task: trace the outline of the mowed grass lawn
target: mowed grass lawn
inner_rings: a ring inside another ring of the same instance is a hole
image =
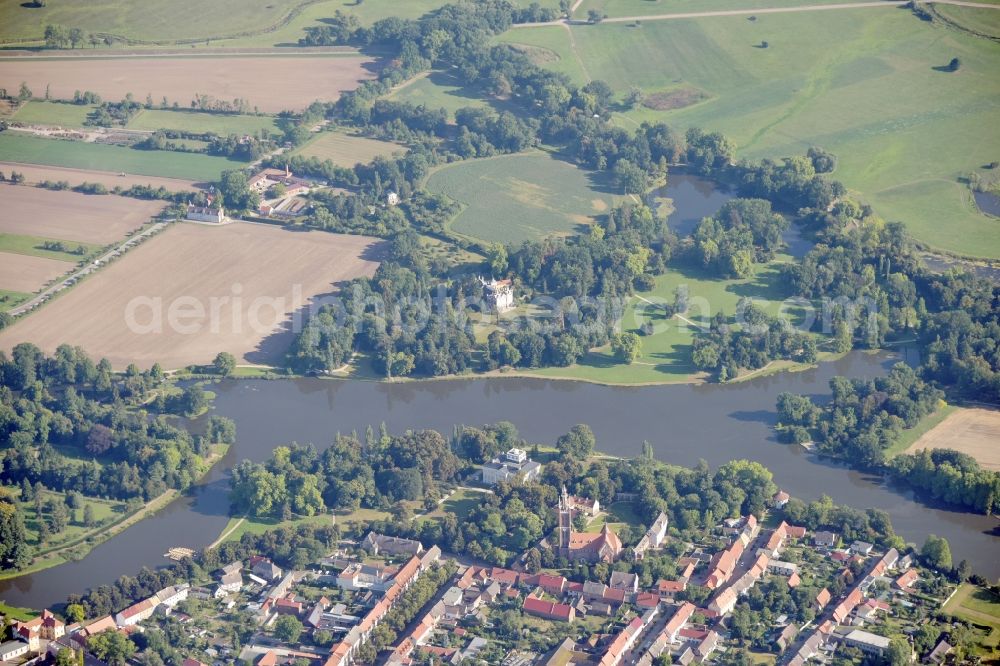
[[[405,83],[386,97],[391,100],[425,106],[432,109],[444,108],[452,119],[457,110],[467,107],[483,107],[489,105],[483,95],[474,88],[462,85],[452,74],[440,71],[434,71],[416,77]]]
[[[89,113],[94,109],[94,105],[80,105],[68,103],[39,101],[29,101],[20,107],[13,115],[11,120],[25,124],[46,125],[74,128],[82,127]]]
[[[165,129],[199,133],[214,133],[221,136],[227,136],[231,134],[255,134],[262,130],[270,132],[277,132],[274,116],[226,114],[173,110],[147,109],[139,112],[127,125],[128,129],[141,130],[153,130]]]
[[[1000,44],[919,20],[907,9],[890,7],[760,15],[753,21],[744,16],[642,22],[639,28],[626,23],[511,30],[501,40],[543,47],[559,55],[561,60],[547,66],[567,72],[577,80],[602,79],[623,95],[634,85],[651,94],[687,85],[706,92],[708,99],[686,108],[660,112],[643,107],[615,115],[615,122],[630,129],[643,121],[663,121],[681,129],[691,126],[722,132],[736,142],[740,157],[756,158],[800,154],[815,144],[833,152],[840,158],[835,176],[886,219],[904,221],[916,238],[936,248],[975,257],[1000,258],[1000,223],[977,212],[967,187],[959,180],[964,174],[1000,156],[1000,132],[995,131],[1000,107]],[[963,63],[958,73],[940,71],[955,56]]]
[[[594,216],[609,210],[614,198],[593,175],[545,152],[538,151],[453,164],[435,172],[428,180],[426,186],[429,191],[446,195],[462,204],[463,209],[450,223],[449,228],[456,233],[489,242],[519,243],[528,240],[536,240],[553,235],[565,235],[579,231],[594,221]]]
[[[754,274],[746,279],[730,280],[713,278],[705,269],[694,266],[675,265],[665,274],[657,278],[655,289],[632,296],[627,304],[621,320],[622,330],[640,333],[642,342],[642,355],[631,365],[621,363],[613,355],[609,346],[588,352],[574,365],[567,368],[546,368],[531,372],[537,376],[567,378],[613,384],[640,384],[688,382],[698,379],[700,372],[691,361],[692,347],[697,325],[707,326],[711,317],[720,310],[734,324],[737,304],[741,297],[750,297],[770,315],[775,316],[780,313],[783,299],[791,295],[783,285],[780,272],[782,264],[792,260],[788,255],[780,255],[769,264],[756,265]],[[677,316],[666,319],[663,304],[673,303],[677,287],[687,286],[690,308],[683,316],[692,323],[688,323]],[[796,325],[802,321],[803,311],[787,306],[784,311]],[[648,322],[654,326],[651,334],[643,334],[642,327]]]
[[[247,163],[227,158],[200,154],[163,151],[147,151],[112,145],[40,138],[7,131],[0,134],[0,156],[9,161],[63,167],[185,179],[199,181],[217,181],[223,170],[245,167]]]
[[[326,131],[319,134],[296,150],[293,154],[305,157],[314,157],[320,160],[329,160],[338,166],[349,168],[358,163],[367,164],[380,156],[389,157],[394,153],[407,151],[406,147],[400,144],[353,135],[342,131]]]

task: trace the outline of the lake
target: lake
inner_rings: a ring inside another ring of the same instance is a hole
[[[930,532],[949,538],[956,561],[966,557],[978,572],[994,580],[1000,573],[998,520],[934,507],[915,502],[910,492],[887,487],[879,479],[823,461],[796,446],[779,443],[773,435],[776,396],[784,390],[824,398],[832,376],[867,377],[883,374],[898,356],[853,352],[840,360],[800,372],[778,374],[734,384],[674,385],[638,387],[615,387],[567,381],[518,378],[481,378],[392,383],[329,379],[227,380],[212,386],[217,395],[213,412],[236,420],[239,442],[193,493],[93,550],[84,560],[0,583],[0,598],[11,604],[40,608],[64,600],[68,594],[138,572],[139,567],[166,564],[163,554],[172,546],[203,547],[215,540],[227,522],[228,469],[244,458],[263,462],[275,446],[296,441],[326,447],[337,432],[349,433],[385,422],[391,432],[427,427],[449,435],[456,424],[479,425],[500,420],[512,421],[528,441],[549,444],[576,423],[587,423],[594,429],[600,451],[621,456],[638,456],[644,439],[650,441],[661,460],[689,466],[704,458],[714,467],[738,457],[757,460],[772,470],[779,487],[807,501],[828,493],[834,501],[860,508],[875,507],[888,511],[899,534],[920,545]]]
[[[652,191],[647,197],[647,202],[653,205],[657,199],[668,198],[672,200],[674,209],[668,217],[668,226],[677,236],[682,238],[693,233],[699,222],[705,217],[714,216],[723,204],[736,197],[736,193],[708,179],[693,175],[673,172],[668,177],[667,185]],[[812,242],[802,236],[799,227],[792,222],[782,236],[787,247],[786,252],[796,258],[801,258],[813,247]]]

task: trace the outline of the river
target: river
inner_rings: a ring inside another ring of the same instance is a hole
[[[227,523],[227,471],[241,459],[266,460],[275,446],[295,441],[326,446],[337,432],[349,433],[385,422],[391,432],[432,427],[448,435],[456,424],[477,425],[510,419],[529,442],[550,443],[576,423],[588,423],[597,435],[599,451],[627,457],[639,454],[643,440],[651,441],[660,460],[691,466],[702,457],[715,467],[736,457],[756,460],[773,470],[777,484],[794,496],[809,500],[827,493],[837,502],[861,508],[877,507],[888,511],[899,534],[919,545],[930,532],[949,538],[956,561],[965,557],[988,579],[1000,576],[998,521],[994,518],[934,508],[915,502],[909,492],[886,487],[880,480],[821,460],[796,446],[779,443],[772,434],[776,396],[784,390],[821,397],[828,395],[828,380],[835,375],[861,377],[882,374],[899,357],[854,352],[838,361],[800,372],[779,374],[728,385],[673,385],[638,387],[615,387],[567,381],[520,378],[481,378],[392,383],[327,379],[263,380],[226,380],[215,385],[214,413],[232,418],[237,422],[238,442],[193,494],[178,500],[162,511],[98,547],[80,561],[0,583],[0,598],[11,604],[38,607],[54,604],[89,586],[113,582],[119,575],[136,573],[140,567],[165,564],[164,554],[172,545],[199,548],[213,542]]]

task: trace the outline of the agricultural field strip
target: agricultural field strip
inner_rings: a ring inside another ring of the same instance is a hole
[[[752,9],[722,10],[699,12],[672,13],[603,18],[601,23],[624,23],[638,21],[702,18],[718,16],[733,16],[780,13],[885,7],[896,7],[908,4],[909,0],[883,0],[876,2],[839,3],[819,5],[807,5],[787,7],[775,7]],[[926,0],[930,3],[989,9],[1000,9],[1000,5],[969,2],[962,0]],[[544,27],[556,25],[588,25],[586,20],[567,20],[562,19],[550,22],[516,24],[512,28],[523,28]]]

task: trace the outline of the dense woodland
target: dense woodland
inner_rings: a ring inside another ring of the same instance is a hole
[[[159,365],[145,372],[132,365],[123,374],[114,374],[106,359],[95,364],[83,350],[63,345],[51,356],[45,356],[36,346],[26,343],[15,346],[9,359],[0,351],[0,436],[6,444],[0,452],[0,482],[10,490],[4,500],[32,501],[45,489],[72,495],[139,502],[148,501],[170,489],[185,490],[204,473],[210,443],[231,444],[235,439],[235,425],[226,418],[211,417],[204,435],[195,435],[171,422],[170,417],[195,415],[204,411],[208,404],[204,391],[196,385],[176,390],[165,384]],[[23,556],[9,557],[0,567],[24,565]],[[53,518],[46,527],[57,533],[67,522]],[[62,514],[49,511],[50,517]]]

